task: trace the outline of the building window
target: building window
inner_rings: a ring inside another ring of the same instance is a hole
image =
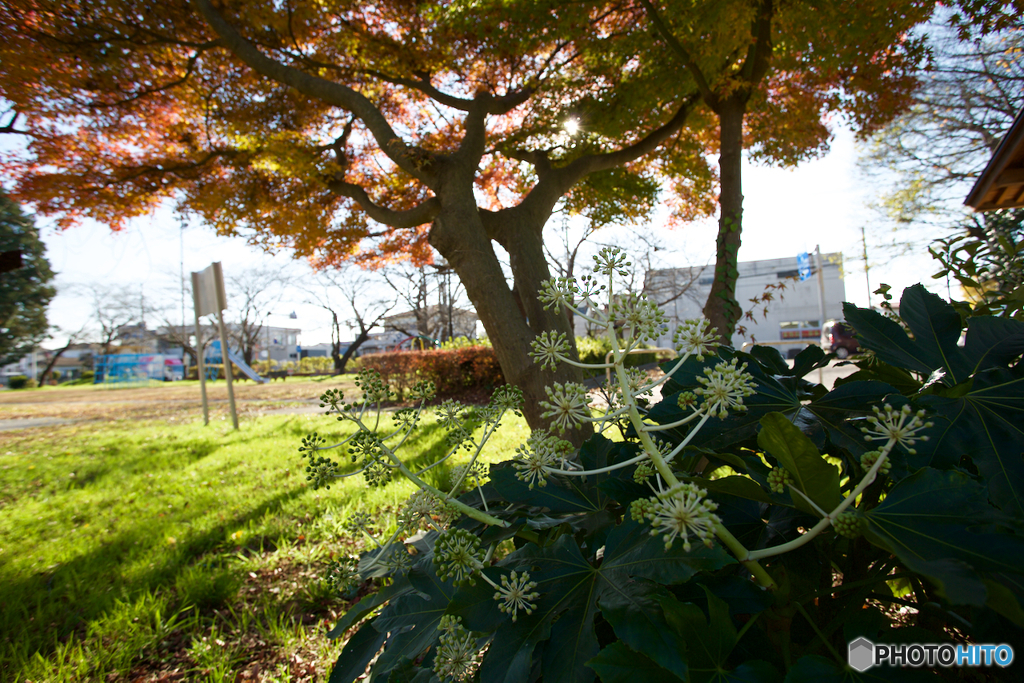
[[[799,276],[799,271],[795,269],[793,270],[780,271],[776,273],[776,277],[780,279],[795,278]]]
[[[810,321],[788,321],[780,323],[780,340],[815,340],[820,338],[821,331],[819,320],[812,320]]]

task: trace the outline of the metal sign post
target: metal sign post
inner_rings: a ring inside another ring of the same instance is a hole
[[[227,385],[229,402],[233,425],[236,431],[239,427],[233,389],[233,370],[229,356],[226,331],[223,319],[223,311],[226,307],[226,297],[221,262],[215,262],[199,273],[192,272],[193,291],[195,310],[197,342],[200,334],[199,327],[199,317],[213,313],[217,315],[221,346],[221,351]],[[205,370],[201,346],[198,355],[204,414],[204,423],[208,424],[208,408],[205,384]]]

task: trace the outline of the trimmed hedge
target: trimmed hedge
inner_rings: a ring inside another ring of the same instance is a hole
[[[403,400],[405,392],[417,382],[423,380],[433,382],[439,397],[457,396],[465,392],[480,389],[489,390],[506,383],[492,347],[472,346],[462,348],[421,351],[402,351],[365,355],[361,357],[362,367],[375,370],[397,390],[399,400]]]

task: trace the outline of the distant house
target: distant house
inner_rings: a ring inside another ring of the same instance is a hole
[[[475,338],[478,318],[474,311],[465,309],[435,305],[431,305],[418,312],[411,310],[384,317],[383,324],[385,333],[396,333],[403,336],[399,341],[403,348],[411,348],[414,338],[423,336],[437,342],[459,337]]]

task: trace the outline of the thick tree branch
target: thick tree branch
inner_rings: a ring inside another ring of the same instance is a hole
[[[750,92],[764,77],[768,73],[772,51],[771,33],[774,14],[774,0],[762,0],[759,6],[757,15],[752,27],[755,39],[748,49],[741,71],[745,81],[744,85],[748,96]]]
[[[712,109],[716,109],[718,104],[718,98],[710,87],[704,75],[689,53],[681,43],[674,35],[660,16],[650,0],[640,0],[648,16],[658,32],[666,43],[677,55],[684,66],[694,78],[703,99]]]
[[[631,145],[613,152],[585,155],[562,167],[548,169],[542,176],[538,167],[538,181],[527,196],[518,206],[503,211],[515,212],[521,210],[530,213],[540,211],[546,217],[560,198],[584,177],[592,173],[620,167],[637,159],[653,151],[681,128],[701,98],[696,92],[684,99],[674,116],[667,122]]]
[[[441,207],[440,201],[435,197],[430,197],[411,209],[397,211],[383,207],[372,201],[364,188],[354,184],[337,180],[327,182],[328,189],[337,194],[353,199],[373,220],[394,228],[411,228],[431,222],[440,211]]]
[[[293,88],[306,95],[350,111],[362,120],[382,151],[401,169],[433,189],[438,179],[419,165],[418,160],[423,157],[423,151],[404,143],[378,108],[365,96],[350,87],[312,75],[268,57],[220,15],[209,0],[192,0],[200,13],[232,53],[261,75]]]

